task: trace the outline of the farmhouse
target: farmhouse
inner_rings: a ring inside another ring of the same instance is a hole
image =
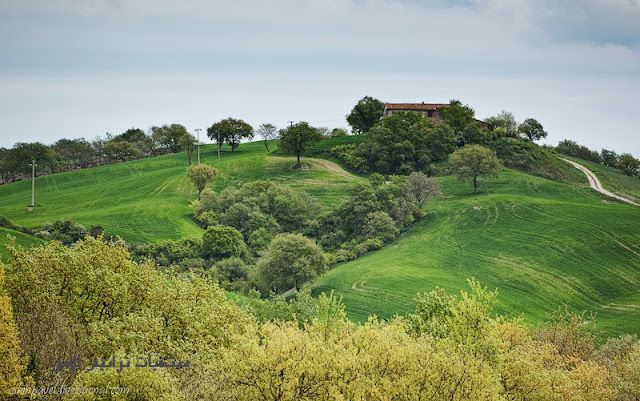
[[[384,116],[388,116],[393,114],[394,112],[405,111],[413,111],[422,113],[426,117],[438,120],[442,119],[440,112],[441,109],[449,107],[449,104],[445,104],[427,103],[421,102],[423,103],[386,103],[384,107]]]

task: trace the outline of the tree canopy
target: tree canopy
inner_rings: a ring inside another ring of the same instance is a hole
[[[468,145],[454,151],[450,158],[450,162],[453,170],[459,179],[472,178],[473,186],[473,191],[476,192],[478,187],[477,178],[481,176],[497,176],[501,168],[501,164],[494,151],[479,145]]]
[[[285,152],[295,154],[297,159],[296,168],[300,168],[301,164],[300,157],[302,153],[309,144],[322,140],[323,138],[322,134],[315,128],[311,126],[306,122],[300,122],[280,130],[280,149]]]
[[[233,153],[235,151],[243,139],[250,139],[254,137],[254,132],[253,127],[241,119],[227,118],[215,123],[207,129],[207,134],[211,140],[215,140],[219,147],[224,142],[228,143],[231,147]]]
[[[189,177],[196,188],[198,193],[198,199],[200,199],[202,192],[209,183],[213,181],[217,173],[216,169],[210,166],[203,164],[199,164],[201,165],[189,166],[187,170],[187,176]]]
[[[542,125],[536,120],[532,118],[527,118],[523,123],[518,126],[518,132],[531,142],[547,137],[547,133],[544,129]]]
[[[365,96],[364,98],[360,99],[346,118],[352,129],[353,133],[358,134],[367,133],[380,119],[383,115],[384,109],[384,103],[379,100],[369,96]]]

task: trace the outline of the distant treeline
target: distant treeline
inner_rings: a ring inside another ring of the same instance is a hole
[[[158,155],[173,152],[186,151],[189,164],[196,140],[180,123],[151,128],[148,133],[138,128],[131,128],[118,135],[107,133],[104,137],[98,136],[90,142],[84,138],[74,139],[61,139],[49,146],[39,142],[27,143],[20,142],[15,144],[12,149],[0,148],[0,184],[16,181],[31,176],[31,161],[36,160],[36,174],[41,175],[78,169]]]
[[[589,161],[610,167],[618,169],[630,176],[640,176],[640,160],[629,153],[618,154],[612,150],[603,149],[599,152],[590,149],[571,140],[565,139],[559,143],[555,150],[559,153]]]

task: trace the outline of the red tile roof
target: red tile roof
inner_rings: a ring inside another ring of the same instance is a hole
[[[449,104],[420,103],[386,103],[385,106],[385,110],[404,110],[427,111],[434,111],[441,108],[449,107]]]

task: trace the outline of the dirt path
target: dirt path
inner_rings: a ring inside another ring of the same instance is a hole
[[[585,173],[586,177],[587,176],[590,187],[599,192],[605,195],[619,200],[632,205],[640,207],[640,204],[633,201],[627,198],[620,196],[609,191],[604,188],[601,183],[597,177],[593,172],[582,165],[573,161],[563,158],[559,158],[569,163],[578,169]]]
[[[304,158],[308,160],[312,160],[316,164],[327,170],[328,170],[339,176],[346,178],[354,178],[355,176],[349,172],[343,169],[341,166],[334,162],[325,159],[311,158]]]
[[[349,172],[343,169],[341,166],[334,162],[324,159],[316,158],[302,157],[302,163],[307,162],[318,167],[329,171],[338,176],[349,179],[357,177]],[[279,156],[267,156],[267,160],[281,160],[285,159],[294,161],[297,160],[293,157]]]

